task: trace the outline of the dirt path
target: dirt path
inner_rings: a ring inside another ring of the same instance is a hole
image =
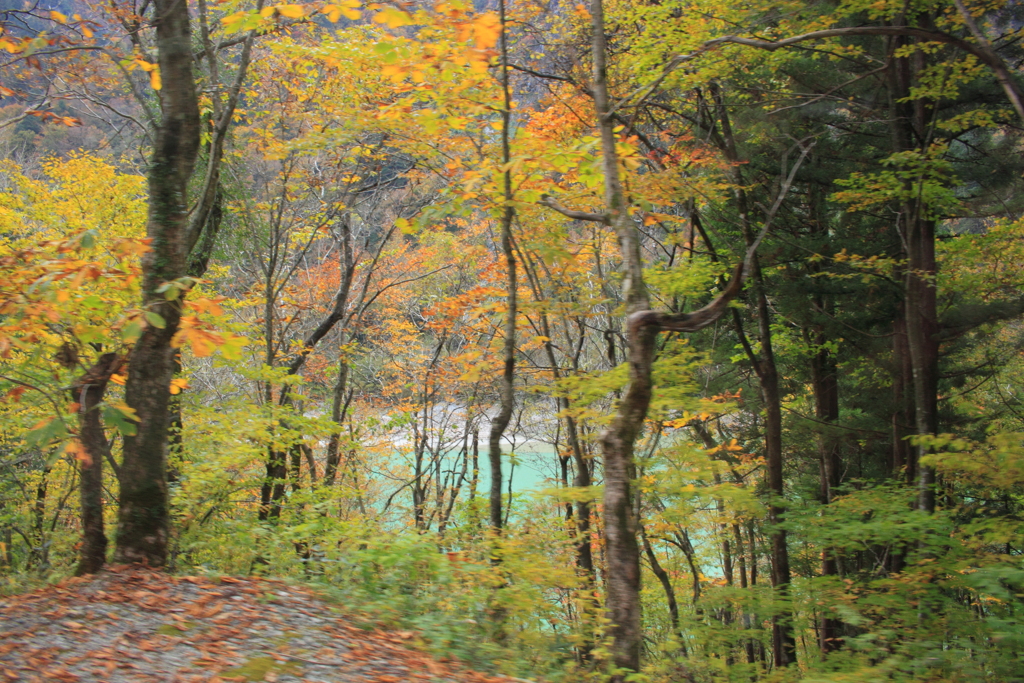
[[[482,683],[508,683],[514,680],[465,671],[407,648],[416,637],[410,632],[368,631],[349,625],[341,612],[300,587],[265,579],[216,579],[169,576],[158,572],[117,567],[89,579],[70,579],[58,585],[0,601],[0,680],[35,682],[93,681],[108,683],[215,683],[226,681],[392,683],[420,681]]]

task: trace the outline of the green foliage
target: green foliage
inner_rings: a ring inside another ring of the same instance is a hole
[[[893,169],[876,173],[855,173],[846,179],[837,179],[836,184],[850,189],[835,193],[832,197],[835,201],[848,205],[850,210],[863,210],[886,204],[897,204],[910,201],[920,201],[924,208],[924,217],[932,219],[948,217],[961,205],[951,186],[953,166],[944,156],[947,150],[945,145],[933,145],[924,151],[913,150],[895,153],[882,161],[882,165]]]

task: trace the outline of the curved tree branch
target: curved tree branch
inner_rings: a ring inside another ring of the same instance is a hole
[[[705,306],[690,313],[671,313],[648,310],[635,312],[627,318],[627,329],[631,338],[635,338],[641,328],[652,326],[661,331],[693,332],[701,329],[713,323],[726,312],[729,304],[741,291],[745,280],[752,270],[758,247],[766,235],[794,180],[796,174],[814,145],[814,141],[806,139],[796,142],[802,153],[789,171],[767,215],[761,230],[756,238],[747,249],[742,262],[738,264],[728,285],[714,300]]]
[[[572,219],[609,224],[609,219],[607,215],[574,210],[564,207],[559,202],[549,195],[544,194],[537,204],[550,208],[563,215]]]

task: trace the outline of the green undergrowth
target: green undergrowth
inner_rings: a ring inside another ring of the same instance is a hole
[[[249,659],[239,666],[220,672],[220,677],[231,678],[243,677],[247,681],[265,681],[268,674],[299,676],[302,672],[302,668],[292,662],[280,662],[269,656],[263,656]]]

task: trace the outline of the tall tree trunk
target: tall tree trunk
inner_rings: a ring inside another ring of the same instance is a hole
[[[164,327],[147,326],[130,353],[125,399],[139,419],[136,435],[124,435],[123,460],[119,473],[120,491],[116,561],[162,566],[167,560],[169,508],[167,481],[168,412],[169,387],[173,374],[173,350],[170,343],[179,326],[182,291],[176,300],[168,300],[159,287],[184,275],[188,250],[188,185],[199,148],[200,118],[192,64],[192,46],[187,3],[179,0],[154,0],[154,21],[159,65],[163,86],[160,92],[162,118],[156,132],[149,174],[149,206],[147,230],[151,250],[143,258],[143,305],[163,318]]]
[[[634,443],[641,430],[652,396],[652,364],[658,327],[630,325],[628,330],[629,346],[627,356],[630,368],[630,382],[621,399],[612,422],[601,437],[604,472],[604,497],[607,607],[610,620],[611,652],[614,669],[612,680],[618,683],[630,672],[639,671],[642,639],[641,624],[639,547],[637,541],[638,520],[633,516],[631,484]],[[643,280],[643,266],[638,233],[628,212],[628,205],[621,181],[607,78],[605,25],[602,0],[591,0],[593,81],[592,87],[597,125],[600,134],[604,180],[605,221],[612,227],[618,238],[622,260],[623,294],[627,316],[650,309],[648,293]]]
[[[815,404],[815,415],[820,424],[817,439],[819,462],[819,499],[824,506],[832,502],[835,490],[840,482],[839,442],[828,426],[839,419],[838,373],[835,360],[827,347],[824,333],[819,330],[814,337],[816,349],[811,361],[812,388]],[[820,650],[826,654],[840,648],[842,634],[842,621],[830,616],[821,616],[818,632]],[[838,576],[838,564],[834,548],[824,547],[821,552],[821,572],[823,576]],[[815,302],[819,310],[825,310],[821,300]]]
[[[935,281],[936,268],[933,221],[918,218],[909,222],[909,257],[906,287],[908,345],[913,370],[915,415],[915,431],[918,436],[935,434],[938,430],[938,386],[939,334]],[[916,452],[918,476],[918,509],[930,513],[935,511],[936,495],[935,490],[936,476],[934,467],[923,463],[922,458],[929,451],[925,445],[918,445]]]
[[[200,278],[205,275],[223,222],[224,191],[220,178],[227,135],[234,116],[250,62],[252,47],[256,35],[253,31],[244,39],[238,60],[234,82],[226,88],[221,87],[219,75],[219,56],[210,38],[206,0],[198,0],[201,42],[209,71],[212,112],[208,121],[203,120],[201,126],[209,123],[212,129],[205,145],[206,165],[203,184],[189,221],[185,240],[187,253],[186,273],[189,277]],[[171,454],[180,454],[182,447],[182,394],[171,397],[169,446]],[[168,472],[168,482],[174,484],[179,474],[172,463]],[[174,374],[179,375],[182,371],[180,359],[176,354]],[[265,0],[257,0],[257,9],[262,9]],[[225,91],[226,97],[222,102],[221,91]]]
[[[907,265],[904,272],[904,303],[906,315],[907,348],[912,372],[915,434],[919,436],[935,434],[938,428],[938,396],[939,326],[935,278],[937,269],[935,253],[935,224],[914,180],[906,180],[904,190],[908,199],[902,202],[898,225],[907,253]],[[908,101],[913,88],[917,85],[917,77],[925,67],[923,53],[916,51],[910,55],[892,58],[890,65],[890,98],[892,138],[894,153],[928,149],[932,138],[931,103],[920,98]],[[935,510],[935,469],[922,463],[921,459],[928,451],[924,445],[917,445],[916,450],[918,485],[918,509],[929,513]],[[924,28],[931,28],[931,18],[921,14],[913,20]],[[896,38],[897,44],[915,42],[913,38]]]
[[[744,550],[744,545],[741,530],[739,523],[733,522],[732,528],[735,544],[735,551],[738,556],[740,588],[745,590],[749,587],[748,580],[746,556]],[[755,648],[755,640],[751,638],[745,638],[743,642],[747,661],[750,665],[756,663]],[[743,630],[750,631],[753,626],[753,616],[749,612],[745,610],[742,616]]]
[[[49,560],[48,543],[46,539],[45,519],[46,507],[49,485],[50,467],[44,467],[36,487],[36,493],[33,506],[32,546],[26,567],[30,567],[34,565],[38,566],[42,569],[49,566]]]
[[[914,409],[913,404],[913,374],[907,337],[905,306],[901,305],[894,322],[893,339],[893,351],[894,365],[893,370],[892,465],[891,476],[895,479],[901,479],[909,483],[916,480],[916,458],[907,437],[912,433]]]
[[[640,534],[645,553],[651,566],[652,571],[661,584],[665,593],[673,634],[682,641],[682,636],[680,629],[678,605],[674,589],[667,571],[661,566],[645,532],[641,527]]]
[[[755,265],[754,275],[756,306],[761,347],[761,357],[753,357],[760,384],[765,413],[764,421],[767,481],[770,498],[768,506],[768,521],[771,527],[772,584],[783,607],[777,610],[772,620],[772,635],[774,663],[776,667],[784,667],[796,663],[796,645],[792,622],[792,614],[788,605],[791,575],[786,531],[781,525],[784,519],[782,500],[784,493],[781,399],[778,373],[773,354],[767,300],[764,295],[759,267]],[[742,336],[742,327],[737,329]],[[752,568],[752,580],[755,575]]]
[[[71,390],[72,400],[78,404],[79,440],[84,450],[84,457],[79,459],[80,471],[80,511],[83,531],[79,562],[75,572],[78,576],[95,573],[101,570],[105,564],[108,541],[105,535],[102,494],[103,463],[108,447],[100,413],[100,408],[110,376],[121,367],[122,361],[114,352],[102,355],[90,369],[76,380]]]
[[[774,662],[778,668],[796,663],[796,648],[791,611],[787,604],[790,594],[791,575],[786,531],[781,525],[784,520],[784,508],[782,504],[784,492],[781,397],[778,372],[773,351],[767,299],[764,290],[759,266],[755,265],[754,278],[756,285],[757,311],[761,354],[759,375],[765,412],[766,467],[769,493],[771,497],[768,508],[768,519],[772,526],[771,535],[773,577],[773,586],[784,607],[776,612],[772,622]]]
[[[682,529],[676,532],[676,544],[682,551],[690,569],[692,590],[691,603],[695,608],[696,615],[700,617],[703,613],[701,608],[697,607],[702,594],[700,579],[702,573],[699,568],[695,557],[695,552],[686,529]]]
[[[654,353],[658,332],[665,330],[688,332],[699,330],[717,320],[740,290],[763,232],[748,248],[744,258],[726,289],[708,305],[692,313],[664,313],[651,310],[648,293],[644,281],[639,231],[633,221],[620,175],[613,115],[607,81],[606,46],[604,27],[603,0],[591,0],[593,81],[592,86],[596,122],[600,135],[604,184],[604,212],[597,214],[566,209],[551,197],[544,196],[540,202],[570,218],[602,223],[614,229],[620,250],[628,346],[626,357],[630,369],[628,386],[619,400],[615,416],[601,438],[604,467],[604,497],[607,605],[611,640],[612,680],[620,683],[632,671],[639,671],[641,636],[639,545],[637,539],[637,523],[632,504],[633,449],[646,417],[653,390],[652,371]],[[786,194],[792,175],[783,186],[778,202]]]
[[[768,506],[768,520],[771,527],[772,584],[779,599],[785,604],[789,597],[790,570],[786,531],[781,526],[784,516],[784,509],[781,504],[784,493],[781,399],[778,373],[773,351],[768,303],[764,290],[764,283],[759,264],[755,261],[753,275],[755,304],[758,326],[758,338],[761,344],[760,356],[755,355],[746,339],[738,311],[734,312],[737,332],[759,379],[765,414],[764,422],[767,481],[770,498]],[[778,610],[772,620],[773,661],[778,668],[795,663],[796,645],[792,624],[792,615],[787,605]],[[755,575],[752,567],[752,582]]]
[[[476,501],[479,478],[479,430],[475,427],[472,434],[471,459],[471,470],[469,488],[469,507],[471,526],[478,530],[480,522],[479,512]]]
[[[664,314],[650,311],[649,297],[643,278],[643,264],[638,231],[632,219],[620,176],[615,134],[607,83],[606,44],[604,29],[603,0],[592,0],[593,94],[601,143],[605,193],[605,213],[603,219],[615,231],[620,247],[623,275],[623,295],[627,316],[628,361],[630,368],[629,385],[623,394],[612,422],[601,437],[605,482],[604,496],[607,567],[607,603],[611,624],[613,663],[617,669],[613,681],[624,681],[624,671],[638,671],[640,663],[641,635],[639,549],[636,536],[637,521],[632,513],[631,477],[633,470],[633,447],[645,420],[653,391],[652,372],[656,337],[661,330],[694,331],[712,323],[723,314],[729,301],[738,293],[751,255],[749,251],[726,290],[707,306],[691,314]]]
[[[749,521],[747,525],[750,553],[750,586],[756,586],[758,577],[758,564],[759,558],[757,552],[756,535],[754,521]]]
[[[421,532],[426,531],[425,522],[426,524],[425,504],[427,492],[427,488],[424,482],[426,474],[424,467],[424,456],[427,438],[427,411],[424,407],[424,433],[421,437],[418,423],[414,423],[414,463],[413,474],[414,480],[412,488],[414,527]]]
[[[595,571],[592,552],[591,525],[591,501],[585,497],[577,501],[574,519],[576,539],[576,562],[579,570],[586,580],[588,587],[592,588],[595,582]],[[568,440],[575,464],[574,487],[583,489],[591,486],[590,462],[586,457],[579,439],[578,426],[575,418],[567,415],[565,421]],[[563,411],[567,411],[569,407],[569,399],[562,397]]]
[[[499,0],[500,38],[500,79],[503,96],[501,144],[502,162],[506,169],[503,174],[503,206],[501,214],[501,246],[506,265],[506,315],[504,324],[503,371],[499,390],[500,408],[491,425],[488,446],[488,453],[491,475],[489,506],[490,527],[497,533],[502,527],[502,494],[501,441],[511,419],[514,406],[514,386],[517,298],[517,270],[511,231],[514,215],[511,171],[509,167],[510,159],[511,94],[509,80],[507,18],[505,0]]]
[[[343,350],[338,359],[338,375],[332,394],[332,421],[336,428],[329,437],[323,481],[325,485],[332,486],[335,480],[340,462],[340,453],[341,429],[353,394],[348,388],[350,370],[348,356]],[[340,300],[347,306],[355,275],[356,262],[354,252],[350,217],[346,217],[341,223],[341,284],[336,301]],[[350,339],[354,331],[342,329],[342,341]],[[359,296],[356,308],[361,305],[365,297],[365,286]],[[350,314],[348,323],[352,318]]]
[[[790,571],[786,530],[781,526],[784,516],[782,502],[784,491],[781,396],[778,370],[774,356],[769,308],[765,283],[759,260],[750,252],[757,244],[751,224],[751,206],[745,191],[742,173],[737,165],[733,171],[735,186],[734,191],[742,229],[752,263],[751,278],[753,283],[752,292],[761,354],[755,354],[746,339],[738,311],[734,311],[734,320],[745,351],[754,368],[759,380],[764,408],[765,450],[768,489],[769,493],[768,519],[771,526],[773,586],[779,599],[785,605],[789,598]],[[780,668],[796,662],[796,643],[793,630],[791,613],[787,605],[777,611],[772,621],[774,663]],[[713,84],[711,90],[717,109],[727,158],[736,165],[741,162],[725,104],[717,87]],[[785,187],[792,181],[799,164],[791,172]]]
[[[341,426],[344,420],[352,394],[348,389],[349,363],[348,358],[343,353],[338,362],[338,376],[332,394],[332,421],[337,427],[330,437],[327,448],[323,480],[323,485],[332,486],[335,481],[340,461]]]

